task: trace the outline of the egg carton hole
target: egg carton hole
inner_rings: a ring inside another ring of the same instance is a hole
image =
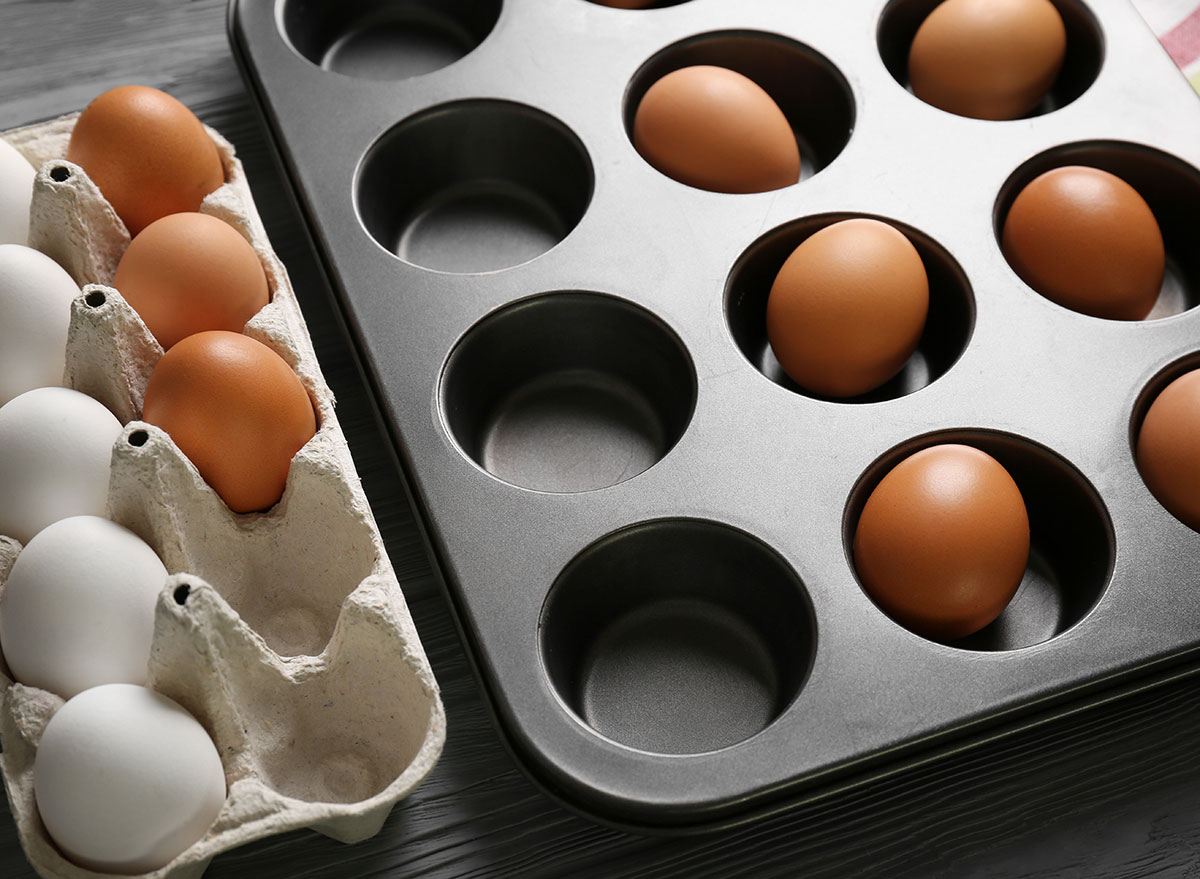
[[[52,168],[49,173],[52,180],[60,183],[65,182],[70,179],[72,175],[70,169],[64,166],[57,166]]]
[[[185,605],[190,594],[191,590],[190,584],[184,583],[177,586],[173,592],[173,598],[176,603],[181,606]]]
[[[85,299],[86,304],[92,308],[99,308],[106,304],[107,300],[107,296],[102,291],[94,290],[86,294]]]

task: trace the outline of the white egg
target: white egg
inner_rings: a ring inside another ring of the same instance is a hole
[[[0,138],[0,243],[27,244],[31,200],[36,172],[32,165],[13,147]]]
[[[102,404],[82,393],[67,388],[41,388],[24,393],[0,407],[0,533],[27,544],[42,528],[62,519],[78,515],[105,515],[112,448],[122,431],[122,424]]]
[[[69,698],[90,687],[110,683],[145,684],[154,628],[155,606],[168,574],[155,552],[134,533],[109,520],[94,516],[77,516],[58,521],[39,532],[19,554],[0,597],[0,648],[16,680]]]
[[[17,244],[0,244],[0,406],[30,389],[63,385],[65,354],[72,301],[81,292],[68,273],[49,257],[33,249]]]
[[[68,858],[87,869],[109,873],[143,873],[162,867],[204,836],[219,814],[227,789],[219,755],[209,735],[195,718],[171,699],[145,688],[129,684],[109,684],[84,691],[67,702],[50,719],[39,742],[34,765],[34,792],[38,809],[49,835]]]

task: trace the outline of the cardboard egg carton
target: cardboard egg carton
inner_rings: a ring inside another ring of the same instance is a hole
[[[139,420],[146,382],[163,350],[111,283],[130,235],[84,170],[63,159],[77,114],[4,133],[4,137],[37,167],[29,244],[53,257],[84,289],[72,306],[64,384],[99,399],[126,425],[113,450],[107,514],[153,546],[172,575],[158,599],[148,685],[174,699],[196,716],[213,738],[223,761],[229,794],[219,816],[204,838],[151,876],[155,879],[198,877],[216,854],[261,837],[307,827],[344,842],[356,842],[377,833],[391,808],[428,774],[443,749],[446,720],[437,687],[354,467],[285,269],[272,251],[232,145],[210,129],[225,166],[226,184],[205,198],[200,210],[226,221],[250,241],[266,269],[272,301],[246,325],[245,333],[272,348],[295,370],[314,402],[320,427],[293,460],[283,498],[266,513],[232,513],[165,432]],[[33,764],[42,730],[63,701],[54,694],[14,682],[0,663],[0,769],[25,852],[40,876],[67,879],[98,875],[66,861],[49,838],[34,805]],[[22,546],[0,535],[0,591]]]

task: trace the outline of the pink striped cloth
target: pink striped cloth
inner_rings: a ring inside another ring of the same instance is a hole
[[[1132,0],[1133,4],[1158,36],[1161,43],[1195,89],[1200,93],[1200,6],[1196,0]]]

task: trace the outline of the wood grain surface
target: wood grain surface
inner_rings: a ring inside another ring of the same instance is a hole
[[[941,877],[1200,877],[1200,684],[1176,684],[1056,723],[1036,735],[1018,736],[880,787],[715,835],[681,839],[642,838],[598,826],[563,809],[525,778],[506,751],[464,654],[445,598],[433,574],[394,460],[302,224],[227,48],[222,0],[0,0],[0,129],[79,109],[103,89],[130,81],[157,86],[177,96],[237,145],[274,247],[289,269],[363,481],[444,695],[450,733],[442,761],[421,789],[395,809],[379,836],[349,847],[306,831],[273,838],[217,857],[206,875],[212,879],[351,877],[640,877]],[[0,879],[25,879],[34,875],[22,853],[7,806],[0,815]]]

